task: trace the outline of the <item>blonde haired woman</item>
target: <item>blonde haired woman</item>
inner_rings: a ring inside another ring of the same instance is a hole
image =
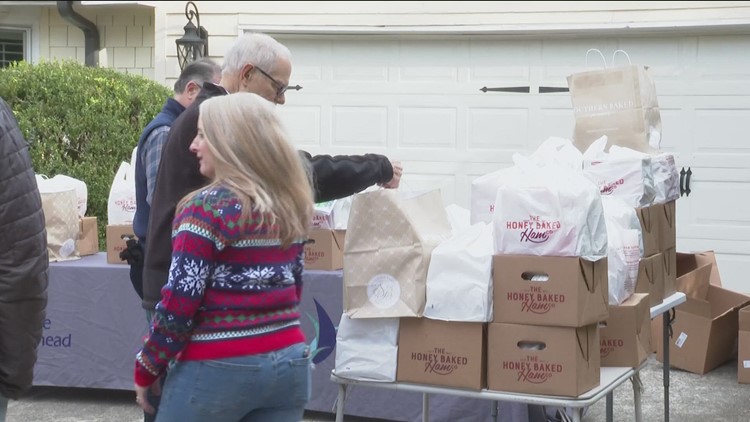
[[[176,357],[176,363],[167,376],[156,421],[196,421],[300,421],[310,392],[309,355],[299,320],[303,262],[303,244],[313,213],[313,195],[308,175],[297,152],[289,143],[272,104],[256,94],[238,93],[209,99],[201,104],[197,135],[189,148],[199,159],[201,173],[212,181],[209,185],[186,196],[178,205],[173,227],[173,251],[168,283],[162,291],[149,338],[136,359],[135,383],[138,402],[148,414],[155,412],[145,399],[146,391],[165,370],[170,360]]]

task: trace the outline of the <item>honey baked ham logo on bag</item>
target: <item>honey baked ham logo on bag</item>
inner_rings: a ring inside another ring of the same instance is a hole
[[[558,363],[552,363],[544,361],[540,361],[538,357],[534,356],[527,356],[523,359],[515,361],[502,361],[502,370],[517,371],[516,382],[526,382],[534,384],[543,384],[557,374],[561,374],[563,370],[563,366]]]
[[[507,300],[511,302],[520,302],[522,312],[529,312],[537,314],[546,314],[558,304],[564,303],[566,299],[564,294],[552,293],[545,291],[540,287],[531,287],[527,290],[507,293]]]
[[[136,208],[136,201],[133,197],[128,199],[118,199],[113,202],[124,211],[127,212],[135,212]]]
[[[625,179],[621,178],[612,182],[602,181],[599,184],[599,190],[602,195],[609,195],[613,193],[618,187],[624,184],[624,180]]]
[[[469,361],[467,357],[463,356],[458,356],[444,350],[446,349],[435,347],[432,351],[424,352],[411,352],[411,361],[424,362],[424,373],[433,373],[439,375],[449,375],[460,368],[459,367],[467,366]]]
[[[612,339],[602,338],[600,341],[600,357],[606,357],[616,349],[622,348],[624,345],[624,341],[621,339]]]
[[[560,220],[546,220],[538,216],[531,215],[528,220],[506,221],[506,229],[520,231],[520,242],[542,243],[546,242],[556,231],[560,229],[561,225]]]

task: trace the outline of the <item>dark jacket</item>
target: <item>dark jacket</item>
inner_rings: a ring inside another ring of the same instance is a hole
[[[38,346],[41,338],[47,300],[48,271],[47,238],[40,196],[31,162],[28,146],[8,105],[0,98],[0,395],[15,399],[31,387]]]
[[[173,98],[169,98],[164,105],[162,109],[150,123],[144,129],[137,144],[138,150],[135,174],[136,210],[133,222],[133,230],[135,235],[144,243],[146,238],[150,207],[147,201],[148,190],[146,172],[142,157],[143,145],[146,140],[155,129],[164,126],[171,126],[176,119],[186,108]]]
[[[199,164],[195,154],[189,151],[189,146],[196,135],[200,104],[207,98],[228,94],[225,89],[207,81],[195,102],[175,120],[170,130],[169,137],[163,149],[155,189],[152,200],[147,236],[148,240],[143,276],[143,307],[147,310],[153,310],[161,298],[161,289],[167,281],[171,258],[171,231],[176,205],[184,195],[205,185],[208,181],[199,173]],[[323,155],[313,156],[301,150],[300,155],[307,159],[313,174],[315,201],[319,202],[346,197],[375,184],[389,182],[393,176],[393,170],[389,159],[383,155],[369,154],[358,156],[335,156]]]

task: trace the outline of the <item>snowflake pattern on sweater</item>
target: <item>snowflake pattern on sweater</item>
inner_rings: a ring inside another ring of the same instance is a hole
[[[220,186],[197,193],[177,214],[173,224],[173,250],[168,281],[162,290],[162,299],[157,305],[148,339],[136,358],[135,381],[140,386],[149,386],[163,373],[170,359],[191,360],[217,359],[274,351],[305,340],[299,324],[299,304],[302,288],[303,238],[284,249],[278,236],[278,227],[269,224],[267,217],[263,222],[260,214],[254,212],[244,221],[240,221],[242,207],[236,195],[226,187]]]

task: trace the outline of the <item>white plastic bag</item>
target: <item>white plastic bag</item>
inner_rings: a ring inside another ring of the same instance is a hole
[[[135,164],[137,155],[137,146],[132,153],[130,163],[122,162],[115,176],[109,193],[107,210],[108,212],[108,225],[131,224],[134,218],[136,207],[135,180]]]
[[[315,205],[312,228],[346,230],[353,197],[351,196],[348,197],[314,204]]]
[[[522,175],[508,178],[498,188],[493,217],[495,253],[510,255],[558,256],[577,256],[595,261],[605,256],[607,249],[607,234],[600,194],[596,186],[580,173],[559,165],[540,166],[520,154],[515,154],[513,158]]]
[[[352,319],[343,313],[337,331],[336,341],[335,372],[337,376],[350,379],[370,381],[394,382],[396,378],[398,348],[399,318]]]
[[[87,187],[86,183],[82,181],[69,176],[59,174],[48,180],[51,183],[58,184],[61,186],[72,186],[75,190],[77,201],[78,217],[84,217],[87,209]]]
[[[635,208],[651,206],[655,196],[654,182],[652,171],[651,156],[628,148],[612,146],[609,153],[603,152],[607,141],[607,137],[602,137],[593,143],[584,153],[584,174],[599,187],[601,194],[614,196],[624,200],[629,205]]]
[[[451,226],[451,231],[454,235],[467,229],[470,227],[470,211],[467,209],[459,206],[455,204],[451,204],[445,207],[446,213]]]
[[[435,248],[432,252],[426,283],[426,303],[423,316],[432,319],[448,321],[483,322],[491,321],[493,315],[492,300],[492,225],[481,222],[458,232]]]
[[[662,204],[670,202],[680,197],[680,176],[675,163],[674,155],[666,153],[661,153],[651,157],[653,179],[654,183],[655,197],[653,201],[654,204]]]
[[[471,185],[470,224],[475,224],[479,222],[483,222],[490,223],[495,209],[495,200],[497,196],[497,191],[499,187],[505,181],[517,177],[522,177],[522,172],[515,166],[511,166],[479,177],[474,180]]]
[[[532,160],[541,165],[553,164],[562,165],[568,167],[572,170],[581,171],[582,165],[583,155],[573,143],[571,140],[557,137],[550,137],[543,142],[531,155]]]
[[[629,298],[635,291],[640,259],[643,253],[643,244],[640,223],[634,208],[630,206],[620,199],[615,197],[602,197],[602,202],[605,214],[608,238],[608,289],[610,305],[619,305]]]

